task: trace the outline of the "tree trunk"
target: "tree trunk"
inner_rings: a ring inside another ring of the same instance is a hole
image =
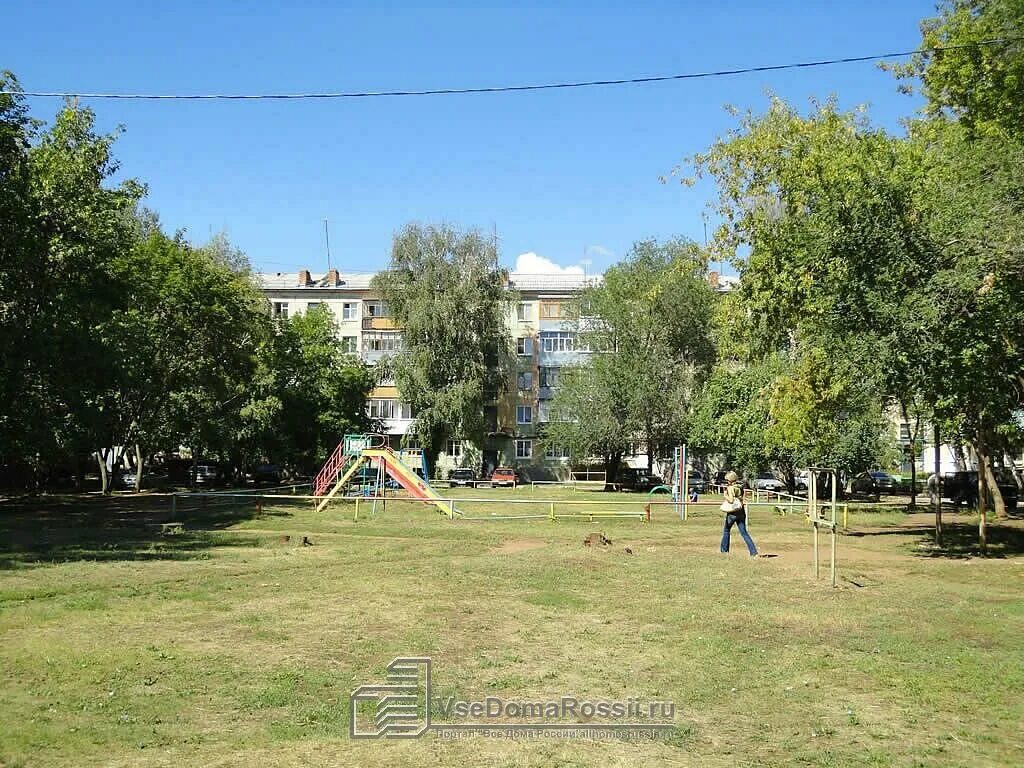
[[[986,517],[987,501],[987,475],[981,468],[987,461],[986,447],[982,437],[979,433],[976,444],[976,452],[978,464],[978,496],[979,530],[979,547],[982,555],[987,553],[987,521]]]
[[[1007,519],[1007,513],[1006,506],[1000,490],[994,473],[992,469],[990,460],[986,460],[983,466],[979,463],[979,474],[984,472],[993,503],[994,512],[996,519]]]
[[[136,479],[135,492],[138,493],[142,491],[142,484],[144,461],[140,446],[137,442],[134,447],[135,447],[136,460],[137,464],[136,471]]]
[[[98,463],[100,478],[100,490],[103,495],[105,495],[109,492],[108,483],[108,476],[106,466],[105,448],[95,452],[94,455]]]
[[[942,494],[941,458],[940,435],[940,431],[937,423],[933,426],[934,450],[934,470],[936,479],[935,518],[935,525],[936,545],[942,547],[943,532],[942,527]]]
[[[917,480],[916,471],[916,445],[913,440],[911,443],[911,487],[910,492],[911,496],[910,501],[910,509],[916,509],[916,484]]]
[[[605,465],[606,483],[605,490],[615,490],[616,483],[622,458],[622,452],[616,452],[614,453],[605,455]]]
[[[82,456],[76,451],[74,455],[74,464],[75,486],[76,492],[81,493],[84,489],[84,469],[82,461]]]
[[[963,445],[956,439],[951,445],[957,470],[962,472],[967,470],[967,463],[964,454]]]

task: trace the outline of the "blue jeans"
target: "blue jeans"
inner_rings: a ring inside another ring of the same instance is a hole
[[[746,518],[745,511],[739,511],[734,513],[730,513],[726,515],[721,543],[721,552],[725,553],[729,551],[730,543],[730,534],[733,524],[737,525],[739,531],[746,545],[751,556],[757,555],[757,549],[746,528],[745,521]]]

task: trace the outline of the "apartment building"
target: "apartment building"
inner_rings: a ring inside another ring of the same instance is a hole
[[[498,401],[487,407],[488,435],[483,445],[472,445],[465,441],[451,439],[438,462],[440,472],[454,466],[467,466],[486,472],[497,466],[530,467],[533,475],[565,476],[570,456],[558,446],[541,447],[539,437],[550,416],[550,405],[562,367],[580,361],[586,353],[578,348],[575,334],[566,321],[566,306],[588,283],[601,278],[578,275],[561,275],[510,273],[506,287],[517,295],[506,321],[515,346],[514,380]],[[256,276],[277,317],[288,317],[323,304],[334,315],[343,348],[371,365],[402,348],[402,335],[385,303],[370,288],[372,273],[343,273],[333,269],[317,279],[307,270],[288,273],[264,273]],[[395,445],[410,431],[414,415],[408,403],[404,402],[393,381],[380,380],[372,392],[367,407],[370,416],[381,419]]]

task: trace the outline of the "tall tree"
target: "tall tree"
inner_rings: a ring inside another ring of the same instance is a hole
[[[581,348],[592,350],[581,370],[561,379],[551,408],[555,418],[548,428],[550,441],[574,446],[585,455],[601,454],[605,459],[609,482],[613,482],[626,444],[637,440],[647,443],[648,465],[670,445],[685,441],[692,400],[701,378],[715,357],[710,328],[715,293],[707,281],[705,254],[692,242],[676,239],[661,243],[648,239],[637,243],[625,259],[607,270],[601,283],[586,289],[570,311]],[[597,420],[604,428],[594,429]]]
[[[507,272],[498,265],[497,244],[477,231],[461,232],[449,226],[409,225],[395,236],[389,268],[374,277],[372,284],[387,304],[402,335],[402,350],[383,364],[393,371],[399,393],[414,409],[413,433],[419,440],[432,468],[447,439],[454,437],[482,443],[487,431],[484,407],[508,387],[512,342],[505,322],[513,299],[505,287]]]

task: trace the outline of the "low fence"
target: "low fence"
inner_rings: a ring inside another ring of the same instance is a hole
[[[449,519],[470,521],[499,520],[573,519],[595,521],[605,519],[630,519],[646,521],[657,519],[684,520],[694,516],[705,517],[721,517],[720,501],[716,499],[683,502],[666,499],[639,497],[635,499],[578,499],[465,497],[448,495],[435,499],[420,499],[402,495],[362,496],[335,496],[327,508],[350,507],[353,519],[386,512],[388,508],[403,510],[415,509],[424,504],[433,509],[439,501],[448,508]],[[300,485],[260,490],[177,493],[172,495],[172,517],[226,507],[251,507],[258,515],[266,506],[307,505],[315,509],[323,497],[298,492]],[[784,514],[800,511],[807,513],[806,501],[791,497],[784,505],[768,500],[751,500],[746,504],[751,515],[760,508]],[[843,504],[844,525],[847,511]]]

